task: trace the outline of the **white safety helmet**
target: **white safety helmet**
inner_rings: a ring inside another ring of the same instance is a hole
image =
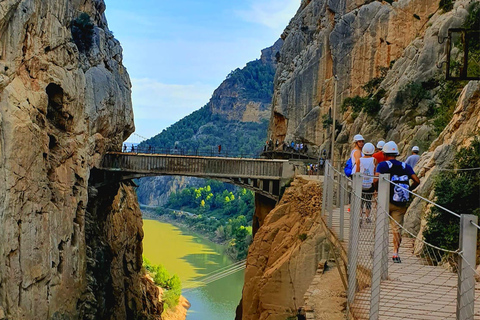
[[[398,147],[394,141],[390,141],[384,144],[383,149],[382,148],[383,153],[388,154],[397,155],[399,154],[398,149]]]
[[[381,140],[377,143],[376,147],[381,150],[382,150],[382,149],[385,144],[386,143],[382,140]]]
[[[354,142],[363,141],[365,140],[361,134],[356,134],[354,137]]]
[[[363,146],[362,150],[363,154],[368,155],[372,155],[375,151],[375,146],[371,143],[367,143]]]
[[[412,151],[420,152],[419,151],[419,147],[418,146],[414,146],[412,149]]]

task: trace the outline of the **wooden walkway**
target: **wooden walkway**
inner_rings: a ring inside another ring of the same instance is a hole
[[[379,319],[422,319],[426,320],[449,319],[456,319],[457,283],[457,274],[449,271],[445,267],[427,265],[426,260],[413,254],[414,248],[414,239],[404,236],[400,250],[402,263],[395,263],[391,260],[392,252],[392,235],[390,231],[389,247],[388,280],[381,282]],[[355,319],[369,319],[371,288],[369,279],[373,265],[373,240],[374,222],[368,223],[362,220],[359,236],[360,240],[358,246],[359,252],[357,272],[357,277],[361,290],[356,294],[354,302],[351,308],[352,314]],[[344,230],[344,240],[340,242],[343,246],[344,252],[348,252],[350,213],[346,205],[344,212],[345,219]],[[340,211],[337,207],[333,209],[332,232],[338,238],[340,227]],[[480,284],[476,282],[475,319],[480,319]],[[324,219],[328,222],[328,215]]]

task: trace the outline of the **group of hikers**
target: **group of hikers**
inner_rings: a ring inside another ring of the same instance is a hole
[[[412,148],[412,154],[407,158],[405,162],[398,161],[399,153],[397,144],[393,141],[385,142],[380,140],[376,146],[369,142],[365,144],[365,140],[361,134],[356,134],[353,140],[353,149],[350,154],[350,158],[345,167],[345,174],[348,176],[358,172],[363,175],[362,188],[362,199],[362,211],[365,203],[365,213],[367,222],[371,222],[369,205],[372,198],[378,188],[378,177],[381,174],[390,174],[390,179],[392,183],[390,185],[389,214],[393,220],[390,220],[393,236],[393,262],[400,264],[401,260],[398,253],[401,241],[401,235],[399,226],[403,225],[404,218],[407,208],[409,198],[409,194],[408,190],[413,190],[419,185],[420,181],[413,169],[420,158],[418,145]],[[414,181],[410,186],[409,182],[410,180]]]
[[[274,144],[273,139],[270,139],[266,141],[266,142],[263,149],[264,153],[266,151],[280,150],[280,143],[281,145],[281,150],[284,151],[288,152],[307,153],[308,151],[308,147],[306,143],[300,142],[290,141],[292,142],[288,143],[285,141],[280,142],[277,138]]]

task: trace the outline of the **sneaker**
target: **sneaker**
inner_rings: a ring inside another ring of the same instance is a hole
[[[395,256],[393,256],[392,259],[394,263],[401,263],[401,260],[399,256],[397,255]]]

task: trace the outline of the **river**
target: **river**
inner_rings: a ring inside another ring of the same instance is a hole
[[[207,240],[193,233],[170,224],[153,220],[143,220],[144,238],[143,242],[144,256],[154,264],[163,264],[170,273],[175,273],[180,277],[183,287],[188,286],[194,289],[185,289],[183,294],[192,305],[187,314],[187,320],[224,320],[235,319],[235,310],[241,298],[244,275],[242,270],[219,280],[203,285],[194,281],[198,278],[229,266],[233,263],[226,255],[222,254],[222,246]]]

